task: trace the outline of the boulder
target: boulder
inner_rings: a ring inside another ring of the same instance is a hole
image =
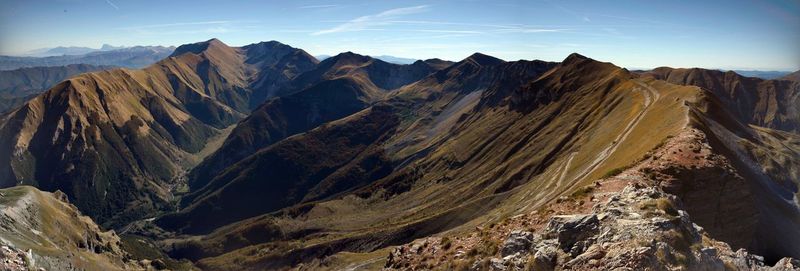
[[[167,265],[165,263],[162,259],[155,259],[150,263],[152,267],[156,269],[157,270],[163,270],[167,269]]]
[[[536,241],[537,237],[532,232],[516,230],[511,232],[504,242],[501,249],[501,254],[503,257],[517,253],[526,253],[530,249],[532,244]]]
[[[534,253],[533,262],[530,264],[534,271],[535,270],[549,271],[554,270],[556,264],[557,258],[557,246],[546,243],[543,243],[542,245],[536,248],[536,252]]]
[[[599,233],[599,220],[595,214],[587,214],[585,215],[565,215],[553,216],[548,223],[545,229],[544,234],[545,238],[556,238],[559,244],[559,248],[567,252],[570,252],[572,247],[578,242],[586,240]]]

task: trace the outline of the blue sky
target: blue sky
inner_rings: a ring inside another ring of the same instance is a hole
[[[17,54],[38,48],[60,46],[84,46],[96,48],[105,43],[113,45],[177,45],[205,40],[215,37],[230,45],[239,46],[261,41],[275,40],[304,49],[314,55],[333,55],[343,51],[372,55],[459,60],[475,52],[490,54],[507,60],[532,59],[560,61],[572,51],[629,68],[649,68],[660,66],[735,69],[800,70],[800,0],[762,1],[507,1],[252,1],[50,0],[0,0],[0,54]]]

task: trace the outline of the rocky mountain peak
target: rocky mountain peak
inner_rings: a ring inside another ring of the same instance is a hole
[[[182,45],[176,48],[174,52],[169,56],[179,56],[183,54],[188,53],[200,54],[207,51],[214,50],[232,50],[232,48],[216,38],[211,39],[206,41]]]
[[[466,60],[463,61],[470,61],[482,66],[491,66],[500,64],[506,62],[498,58],[477,52],[464,59]]]

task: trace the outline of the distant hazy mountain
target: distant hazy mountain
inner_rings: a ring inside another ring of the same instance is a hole
[[[49,49],[42,54],[42,56],[46,56],[69,55],[80,55],[85,54],[99,50],[87,47],[78,47],[70,46],[68,47],[60,46],[53,48]]]
[[[87,47],[75,46],[61,46],[49,48],[42,48],[29,51],[19,56],[38,57],[56,56],[71,55],[82,55],[87,54],[92,52],[117,50],[119,49],[130,48],[132,47],[118,46],[114,46],[107,44],[103,44],[99,49]]]
[[[383,55],[379,56],[375,56],[374,58],[382,60],[386,62],[397,64],[411,64],[418,60],[416,59],[406,58],[390,56],[388,55]]]
[[[107,44],[103,44],[100,49],[100,51],[107,51],[121,49],[127,48],[128,47],[122,46],[114,46]]]
[[[386,62],[396,64],[411,64],[418,60],[416,59],[406,58],[390,56],[391,55],[383,55],[379,56],[372,56],[372,58],[379,59]],[[332,57],[329,55],[316,55],[315,58],[316,58],[320,61],[322,61],[326,59]]]
[[[63,55],[43,57],[38,57],[0,56],[0,70],[12,70],[27,67],[56,66],[61,66],[73,64],[87,64],[99,66],[104,65],[125,67],[132,68],[139,68],[147,66],[170,55],[174,51],[175,47],[152,46],[138,46],[118,49],[118,48],[104,44],[104,48],[116,48],[111,50],[96,50],[80,55]]]
[[[755,77],[768,80],[772,79],[776,79],[784,76],[788,74],[789,74],[789,72],[781,71],[771,71],[751,70],[732,70],[735,72],[741,75],[749,77]]]

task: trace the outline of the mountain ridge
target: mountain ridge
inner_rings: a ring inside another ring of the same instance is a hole
[[[66,66],[44,67],[37,67],[23,68],[7,71],[0,71],[0,98],[10,102],[0,106],[0,112],[4,112],[22,104],[30,98],[42,92],[53,85],[63,80],[80,73],[109,69],[114,67],[108,66],[96,66],[85,64],[71,64]]]

